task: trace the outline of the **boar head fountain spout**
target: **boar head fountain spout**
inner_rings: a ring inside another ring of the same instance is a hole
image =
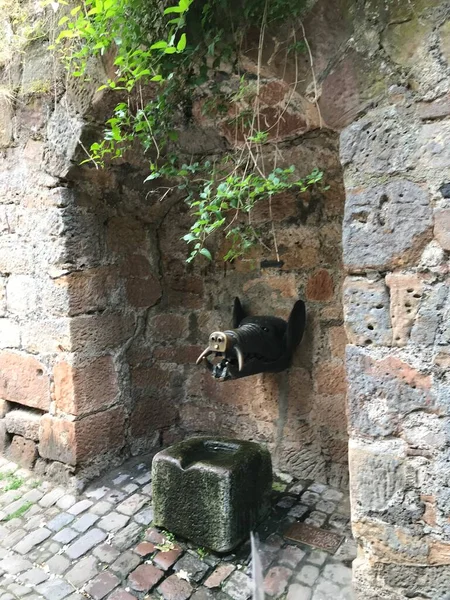
[[[250,317],[246,315],[239,299],[235,297],[233,312],[233,329],[213,332],[210,336],[208,346],[201,354],[197,360],[197,364],[204,362],[211,372],[213,377],[222,381],[240,378],[264,372],[277,372],[282,371],[289,367],[294,352],[301,340],[304,332],[306,321],[306,313],[304,301],[299,300],[295,303],[287,321],[277,317],[269,316],[258,316]],[[217,364],[213,364],[209,359],[211,355],[223,358]]]

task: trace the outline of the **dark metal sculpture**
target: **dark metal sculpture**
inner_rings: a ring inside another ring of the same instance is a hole
[[[289,367],[294,352],[301,340],[304,332],[306,321],[306,312],[304,302],[300,300],[295,303],[287,322],[281,318],[269,316],[263,316],[247,317],[239,299],[235,297],[233,312],[233,329],[213,332],[209,338],[209,345],[202,353],[197,360],[197,365],[203,361],[211,372],[213,377],[222,381],[240,378],[264,372],[280,372]],[[213,364],[208,358],[212,354],[216,357],[223,357],[219,364]]]

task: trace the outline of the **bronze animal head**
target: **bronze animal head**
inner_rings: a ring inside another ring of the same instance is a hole
[[[213,377],[222,381],[244,377],[264,372],[279,372],[289,368],[294,351],[302,339],[306,323],[306,312],[304,302],[300,300],[296,302],[287,321],[277,317],[267,316],[260,316],[250,317],[246,315],[239,298],[235,298],[233,312],[233,329],[213,332],[209,338],[209,344],[197,360],[197,364],[204,362],[211,372]],[[214,364],[207,358],[212,355],[223,358],[219,363]]]

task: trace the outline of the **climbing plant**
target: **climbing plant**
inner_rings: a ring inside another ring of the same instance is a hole
[[[264,169],[261,163],[262,146],[268,142],[269,132],[259,125],[259,74],[254,82],[242,75],[238,92],[226,94],[218,93],[211,108],[215,113],[226,112],[230,101],[247,96],[249,107],[248,113],[240,116],[244,137],[243,147],[230,161],[230,153],[225,157],[187,163],[174,152],[177,137],[176,116],[190,105],[190,89],[206,82],[214,70],[224,61],[237,68],[239,50],[246,28],[257,23],[260,33],[260,48],[264,42],[264,31],[269,24],[299,16],[304,7],[302,2],[293,3],[288,0],[179,0],[177,4],[169,5],[159,0],[85,0],[70,9],[63,0],[51,4],[63,13],[58,24],[60,29],[53,46],[61,55],[72,77],[86,77],[91,58],[113,52],[115,75],[101,87],[121,92],[123,99],[116,106],[105,127],[103,137],[91,145],[88,160],[100,167],[108,160],[120,158],[137,138],[148,156],[150,173],[145,181],[162,179],[171,183],[167,189],[179,188],[184,193],[193,215],[193,225],[183,238],[190,246],[189,262],[199,254],[211,259],[211,254],[206,245],[208,237],[219,230],[224,230],[232,242],[223,259],[232,260],[244,254],[260,237],[251,220],[252,209],[256,204],[290,188],[301,192],[321,181],[322,173],[318,169],[305,178],[295,177],[295,167]],[[144,100],[149,85],[157,87],[149,101]],[[303,46],[297,42],[292,51],[302,51]],[[278,256],[277,243],[274,237],[275,250]]]

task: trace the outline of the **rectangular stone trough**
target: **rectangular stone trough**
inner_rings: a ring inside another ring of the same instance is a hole
[[[256,443],[238,440],[218,438],[194,438],[174,445],[156,454],[153,460],[152,470],[154,518],[156,524],[199,545],[220,553],[228,552],[244,540],[269,509],[272,480],[271,458],[267,449]]]

